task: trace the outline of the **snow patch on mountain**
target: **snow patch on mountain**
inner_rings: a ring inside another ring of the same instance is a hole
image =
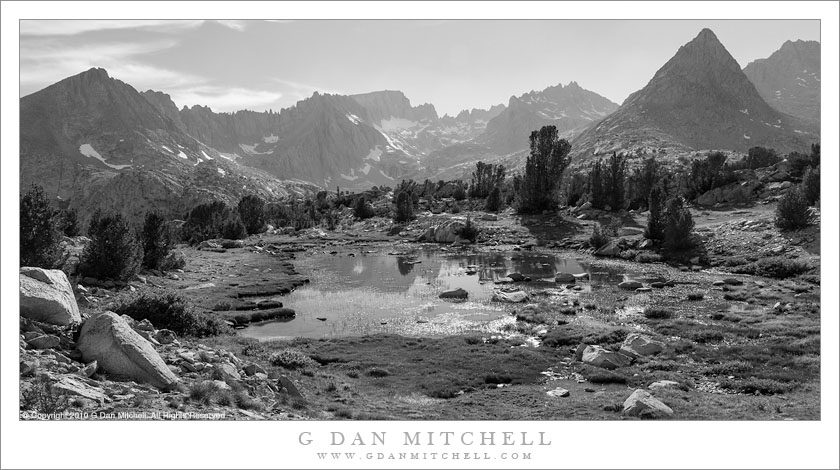
[[[106,162],[104,158],[89,144],[82,144],[79,148],[79,152],[86,156],[90,158],[94,158],[100,161],[104,164],[111,168],[116,170],[120,170],[125,168],[129,168],[133,165],[114,165]]]

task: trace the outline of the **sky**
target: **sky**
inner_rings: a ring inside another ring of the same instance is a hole
[[[657,70],[704,27],[710,27],[742,67],[753,60],[769,56],[787,40],[820,40],[819,20],[341,20],[144,20],[21,20],[20,25],[20,93],[21,97],[92,67],[104,67],[110,75],[142,91],[152,89],[168,93],[179,107],[200,104],[219,111],[285,109],[316,92],[350,94],[387,89],[403,91],[413,104],[432,103],[440,114],[456,114],[461,110],[508,103],[509,97],[573,81],[620,104],[629,94],[645,86]]]

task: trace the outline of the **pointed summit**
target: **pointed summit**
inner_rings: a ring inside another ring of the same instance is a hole
[[[691,41],[682,46],[670,60],[660,68],[644,88],[630,95],[619,110],[585,132],[573,143],[573,151],[585,155],[608,153],[615,151],[637,151],[725,149],[743,151],[755,145],[774,147],[779,151],[804,150],[815,136],[808,136],[809,127],[773,109],[763,100],[738,64],[711,30],[705,28]]]

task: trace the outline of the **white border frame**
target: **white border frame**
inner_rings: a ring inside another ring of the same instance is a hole
[[[2,211],[2,313],[2,450],[0,464],[5,468],[83,467],[208,468],[314,468],[340,465],[312,457],[315,449],[297,444],[299,431],[310,431],[322,439],[331,431],[388,431],[393,437],[405,431],[547,431],[553,446],[535,450],[532,461],[473,460],[347,461],[348,468],[382,467],[421,468],[481,467],[576,468],[628,467],[647,468],[735,468],[839,468],[838,451],[838,248],[838,184],[830,184],[838,174],[838,4],[834,2],[471,2],[229,2],[3,2],[2,7]],[[189,422],[73,422],[39,423],[18,421],[17,309],[18,211],[18,19],[127,18],[295,18],[374,19],[417,18],[474,19],[534,18],[585,19],[822,19],[822,152],[828,157],[823,161],[822,232],[822,342],[821,421],[811,422],[466,422]]]

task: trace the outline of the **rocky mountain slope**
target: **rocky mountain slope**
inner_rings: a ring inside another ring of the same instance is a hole
[[[131,86],[108,76],[106,70],[94,68],[21,98],[20,155],[20,177],[23,188],[33,182],[42,185],[50,195],[69,200],[70,206],[79,210],[83,224],[96,207],[118,211],[136,221],[152,207],[177,217],[194,204],[211,199],[233,202],[244,194],[243,189],[270,197],[288,194],[289,189],[302,190],[261,172],[228,162],[215,150],[184,132],[177,122],[163,114]]]
[[[581,87],[574,81],[565,86],[561,84],[538,91],[532,91],[518,97],[512,96],[506,109],[488,122],[486,130],[477,140],[489,147],[499,154],[505,154],[528,148],[528,137],[532,131],[546,125],[555,125],[561,135],[568,138],[583,130],[586,126],[605,117],[617,109],[618,105],[595,93]]]
[[[763,99],[776,110],[804,119],[818,123],[820,119],[820,74],[821,66],[819,41],[786,41],[779,49],[767,58],[753,61],[743,69],[744,74],[750,79]]]
[[[776,111],[765,102],[734,59],[710,29],[703,29],[694,39],[680,48],[677,52],[654,76],[644,88],[630,95],[616,112],[588,129],[573,141],[573,153],[581,157],[606,154],[617,151],[674,153],[694,149],[726,149],[742,151],[757,145],[772,147],[780,151],[804,150],[811,143],[819,139],[817,130],[802,120]]]

